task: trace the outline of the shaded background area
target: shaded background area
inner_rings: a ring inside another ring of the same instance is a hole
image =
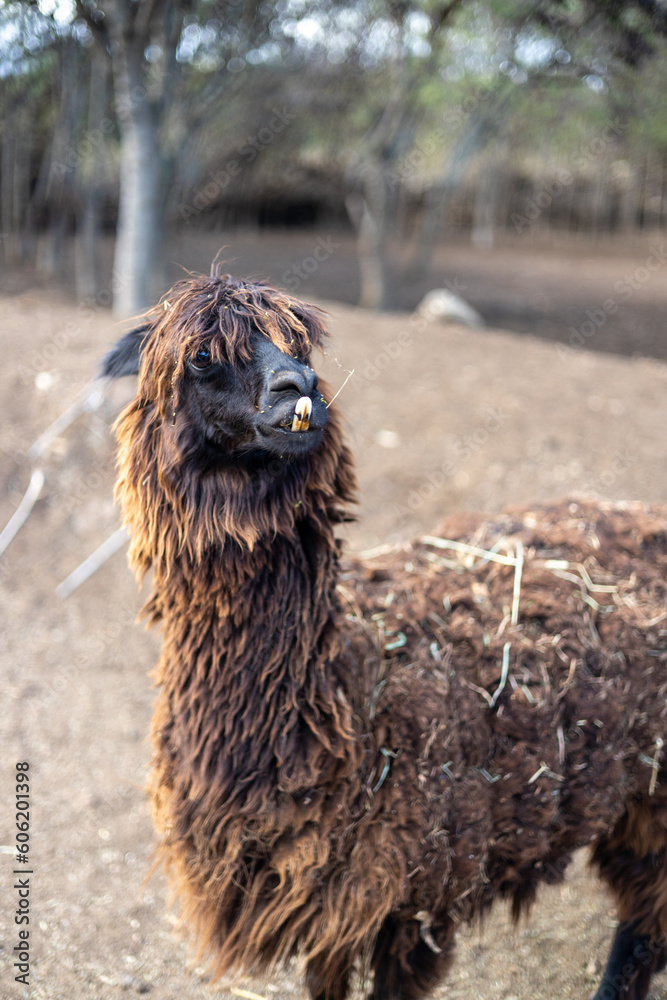
[[[396,310],[411,311],[430,289],[444,287],[461,296],[475,308],[489,326],[526,334],[574,348],[667,360],[666,310],[667,306],[667,240],[657,235],[627,242],[595,244],[588,241],[530,241],[508,236],[488,250],[480,250],[461,237],[435,249],[429,268],[408,285],[395,288]],[[358,301],[360,289],[356,241],[347,230],[300,229],[234,230],[217,233],[179,232],[165,246],[165,275],[169,285],[183,277],[187,270],[208,273],[214,257],[225,261],[228,270],[236,275],[257,278],[290,287],[301,297],[317,297],[352,305]],[[15,268],[0,273],[0,292],[11,296],[35,286],[35,275],[31,267]],[[39,284],[75,296],[74,265],[60,283],[50,280]],[[101,243],[101,257],[111,278],[113,243],[109,238]],[[105,311],[105,305],[84,301],[79,304],[82,311]],[[328,253],[323,261],[314,260],[315,250]],[[394,257],[401,260],[401,246],[391,246]],[[304,271],[303,262],[316,264],[314,271]]]

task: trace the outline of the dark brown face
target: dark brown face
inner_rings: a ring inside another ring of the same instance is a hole
[[[202,444],[210,451],[221,453],[220,457],[267,455],[287,458],[305,455],[320,443],[327,418],[326,402],[319,391],[317,374],[305,363],[281,351],[265,336],[256,334],[251,360],[230,362],[214,360],[208,346],[202,346],[188,359],[183,376],[184,382],[178,409],[201,434]]]

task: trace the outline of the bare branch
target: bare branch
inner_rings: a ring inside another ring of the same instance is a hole
[[[35,469],[32,474],[29,485],[16,510],[3,530],[0,534],[0,555],[4,552],[29,516],[42,490],[45,479],[44,474],[41,469]]]
[[[62,598],[66,598],[88,579],[114,554],[129,540],[130,534],[128,528],[124,526],[116,531],[108,538],[69,575],[56,589],[56,594]]]
[[[104,398],[107,386],[107,381],[96,377],[88,382],[80,394],[74,401],[40,436],[29,449],[27,454],[29,459],[33,460],[42,456],[51,442],[65,430],[80,414],[98,409]]]

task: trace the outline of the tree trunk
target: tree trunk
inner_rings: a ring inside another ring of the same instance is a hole
[[[46,215],[48,225],[39,242],[36,260],[38,273],[43,277],[49,279],[65,280],[68,272],[67,249],[66,244],[75,204],[75,191],[79,169],[77,147],[77,138],[80,134],[82,105],[82,89],[80,85],[83,55],[79,45],[71,41],[61,50],[59,67],[55,75],[56,85],[60,88],[59,101],[59,113],[56,117],[48,160],[43,166],[34,195],[35,202],[40,211]]]
[[[131,27],[123,21],[118,28],[118,44],[111,56],[115,94],[120,107],[119,122],[121,137],[119,207],[113,270],[114,313],[125,316],[142,312],[152,305],[160,290],[163,236],[165,231],[166,199],[171,177],[171,164],[161,143],[162,131],[170,100],[177,100],[174,74],[179,73],[176,52],[183,16],[187,5],[178,7],[168,2],[162,12],[172,24],[172,36],[168,44],[160,35],[165,52],[163,69],[153,78],[144,54],[151,37],[149,26],[139,23],[141,7]]]
[[[15,110],[11,104],[5,119],[1,137],[0,184],[0,233],[3,258],[6,264],[13,262],[16,255],[16,249],[15,245],[16,235],[13,211],[14,197],[15,137],[17,133],[15,125]]]
[[[145,114],[126,121],[122,130],[121,150],[119,214],[114,259],[114,312],[119,315],[129,315],[143,311],[151,305],[155,294],[154,277],[159,267],[161,243],[164,229],[162,192],[165,188],[163,163],[158,142],[158,124],[153,115]]]
[[[357,234],[357,250],[360,273],[360,293],[359,306],[369,309],[380,309],[385,304],[386,294],[386,286],[384,260],[384,251],[380,220],[371,212],[367,201],[363,198],[362,211]]]
[[[348,212],[357,232],[357,253],[359,268],[360,287],[359,306],[370,309],[379,309],[387,305],[387,283],[386,250],[387,222],[385,181],[381,166],[370,159],[365,165],[361,190],[349,196],[346,200]]]
[[[478,178],[474,193],[473,212],[473,223],[471,235],[471,241],[474,246],[480,249],[490,249],[494,246],[494,242],[503,170],[500,157],[496,154],[489,156]]]
[[[102,193],[104,185],[106,159],[104,134],[100,128],[108,103],[109,92],[108,61],[98,52],[92,55],[89,67],[88,135],[89,139],[86,157],[78,177],[75,253],[75,277],[77,300],[82,301],[95,301],[100,290],[101,282],[100,241]]]
[[[7,263],[21,262],[29,258],[34,238],[31,214],[29,210],[30,194],[30,132],[26,125],[26,111],[13,102],[9,108],[2,133],[2,148],[0,158],[0,232],[4,258]]]
[[[29,125],[29,114],[26,109],[21,109],[18,119],[18,133],[17,140],[14,182],[15,194],[15,215],[18,232],[18,253],[20,261],[24,262],[34,259],[35,249],[35,238],[34,215],[32,208],[30,191],[31,187],[31,131]]]
[[[452,195],[463,182],[466,168],[473,157],[481,153],[502,128],[512,92],[504,83],[486,98],[483,106],[462,135],[445,165],[440,180],[428,191],[422,216],[421,230],[417,238],[412,260],[407,269],[406,278],[411,282],[416,281],[430,269],[432,257],[443,228],[446,207]]]
[[[98,295],[100,284],[99,236],[100,232],[100,209],[101,201],[99,189],[93,181],[82,193],[83,205],[79,207],[75,245],[75,274],[76,294],[78,301],[94,301]]]

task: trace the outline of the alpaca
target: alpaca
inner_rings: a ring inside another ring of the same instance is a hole
[[[120,465],[117,490],[132,537],[130,559],[140,579],[152,568],[154,585],[143,614],[162,627],[150,790],[162,861],[202,952],[209,953],[215,978],[228,971],[263,971],[298,954],[303,959],[308,990],[315,1000],[344,1000],[358,975],[376,1000],[416,1000],[429,994],[451,966],[456,927],[483,914],[497,898],[509,898],[515,918],[531,905],[539,884],[560,881],[574,849],[591,844],[594,864],[618,901],[619,927],[596,1000],[641,1000],[667,957],[667,784],[661,763],[666,706],[667,507],[569,502],[513,511],[494,518],[458,517],[445,524],[444,533],[362,558],[343,557],[335,532],[355,497],[354,473],[336,409],[310,365],[311,351],[325,342],[322,312],[265,284],[217,275],[184,279],[104,360],[104,375],[139,374],[137,395],[116,421]]]

